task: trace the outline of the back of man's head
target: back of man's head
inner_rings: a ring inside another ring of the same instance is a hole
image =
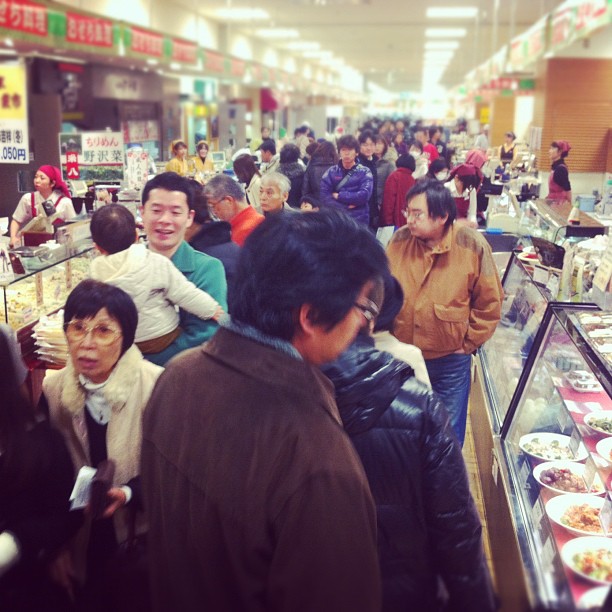
[[[242,187],[239,183],[229,176],[224,174],[218,174],[208,181],[204,189],[204,193],[208,200],[217,201],[229,196],[237,202],[245,201],[245,193]]]
[[[359,224],[341,212],[327,210],[308,214],[272,215],[256,228],[246,241],[241,251],[236,274],[234,299],[231,306],[233,319],[252,326],[264,333],[290,341],[298,330],[298,314],[302,305],[309,304],[316,314],[312,323],[331,329],[343,319],[354,305],[359,293],[367,282],[382,277],[388,268],[384,250],[366,226]]]
[[[135,242],[136,236],[136,225],[134,216],[125,206],[117,204],[109,204],[98,209],[94,213],[91,219],[90,228],[92,239],[97,246],[105,251],[109,254],[113,254],[127,249]]]

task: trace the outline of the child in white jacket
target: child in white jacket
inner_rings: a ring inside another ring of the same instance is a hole
[[[144,244],[139,244],[134,216],[128,209],[121,205],[111,204],[98,209],[93,215],[90,227],[93,240],[101,255],[95,258],[91,265],[91,278],[120,287],[132,297],[136,305],[139,317],[135,340],[143,354],[157,353],[165,349],[180,335],[179,316],[175,305],[203,319],[218,319],[223,313],[221,306],[208,294],[186,279],[168,258],[148,250]]]

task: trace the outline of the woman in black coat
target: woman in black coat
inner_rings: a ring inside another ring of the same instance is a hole
[[[496,609],[491,583],[482,548],[481,525],[470,492],[460,446],[450,426],[446,411],[435,394],[415,379],[411,366],[376,348],[367,328],[339,359],[323,368],[335,387],[337,403],[344,426],[362,460],[377,508],[379,554],[383,587],[383,612],[418,610],[431,612],[442,610],[488,612]],[[440,579],[448,596],[441,596]]]
[[[30,403],[26,400],[21,388],[25,374],[11,331],[5,326],[0,325],[0,395],[2,399],[0,407],[0,609],[13,612],[37,610],[66,611],[71,607],[67,592],[51,579],[50,565],[79,525],[78,519],[69,514],[69,498],[73,483],[73,465],[61,435],[44,420],[36,417]],[[68,575],[56,571],[57,578],[65,580],[64,585],[69,588]]]

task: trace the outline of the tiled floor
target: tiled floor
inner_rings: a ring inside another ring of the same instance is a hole
[[[495,585],[495,578],[493,566],[485,512],[484,511],[483,499],[477,462],[476,461],[474,442],[469,418],[468,417],[466,435],[463,450],[463,454],[469,479],[471,492],[481,519],[483,530],[483,538],[485,553],[492,577]]]

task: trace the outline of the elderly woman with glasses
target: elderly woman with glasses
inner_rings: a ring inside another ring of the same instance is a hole
[[[77,471],[84,466],[98,467],[101,462],[112,460],[115,465],[114,476],[107,495],[105,508],[99,518],[93,516],[89,505],[85,510],[85,522],[72,550],[73,573],[81,582],[86,609],[96,609],[105,604],[107,609],[121,609],[110,596],[126,603],[136,585],[129,585],[127,590],[109,577],[112,563],[120,544],[145,532],[140,492],[141,419],[143,411],[162,368],[144,360],[134,341],[138,318],[136,307],[129,295],[120,289],[94,280],[84,280],[68,296],[64,311],[64,326],[69,352],[68,364],[62,370],[48,373],[43,384],[42,408],[49,411],[51,422],[63,434]]]

